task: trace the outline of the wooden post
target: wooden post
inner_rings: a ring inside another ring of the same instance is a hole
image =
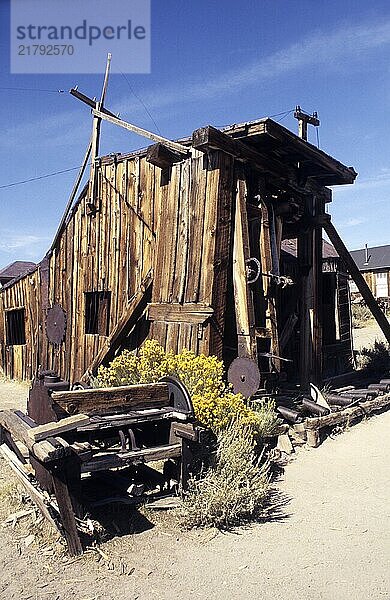
[[[331,242],[345,264],[349,273],[356,284],[363,298],[382,331],[388,343],[390,344],[390,323],[376,301],[364,278],[358,268],[331,221],[330,218],[324,219],[323,226]]]
[[[272,255],[269,216],[268,207],[260,195],[258,196],[261,212],[260,252],[261,262],[261,268],[263,273],[269,273],[273,272],[273,257]],[[271,332],[271,353],[276,356],[280,356],[277,316],[276,303],[276,298],[274,293],[272,281],[267,277],[263,277],[263,288],[265,297],[267,301],[266,322],[266,326]],[[277,359],[273,359],[273,365],[276,370],[280,372],[280,361]]]
[[[300,342],[299,346],[300,352],[299,358],[300,372],[300,381],[303,389],[307,388],[312,378],[314,350],[313,339],[313,292],[313,284],[314,280],[313,273],[314,241],[313,228],[309,226],[309,229],[301,231],[297,239],[297,253],[301,276],[300,319]],[[306,212],[312,217],[313,215],[313,198],[311,195],[307,200]]]
[[[91,166],[88,195],[90,209],[92,212],[95,206],[96,182],[96,161],[99,151],[100,134],[101,122],[101,118],[95,114],[94,114],[91,144]],[[100,101],[95,101],[95,110],[100,111],[103,107],[107,88],[111,59],[111,54],[109,53],[107,57],[107,61],[104,81]]]
[[[77,528],[75,516],[82,517],[81,510],[81,506],[78,501],[79,489],[81,485],[81,475],[80,462],[77,457],[70,457],[58,463],[51,471],[54,490],[68,547],[69,554],[72,556],[80,555],[83,551],[81,542]]]
[[[237,178],[234,233],[233,250],[233,278],[235,309],[238,340],[238,356],[257,360],[257,354],[254,315],[254,310],[252,294],[247,281],[247,267],[246,262],[250,257],[248,222],[246,203],[247,190],[246,183],[242,172],[237,172]]]
[[[313,358],[312,383],[319,385],[322,381],[322,337],[323,322],[322,299],[322,226],[317,222],[313,231],[313,309],[312,328],[313,350]],[[313,208],[315,217],[324,214],[324,204],[320,198],[314,196],[313,203]]]

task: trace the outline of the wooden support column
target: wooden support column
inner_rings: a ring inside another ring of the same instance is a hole
[[[297,242],[297,251],[298,259],[301,275],[300,319],[300,353],[299,360],[300,382],[303,389],[307,388],[312,378],[313,368],[314,347],[313,340],[313,320],[314,316],[313,312],[314,296],[313,284],[314,284],[313,268],[314,246],[314,229],[310,225],[309,228],[303,231],[298,235]],[[312,218],[314,211],[313,197],[311,196],[306,199],[306,215]]]
[[[238,340],[238,356],[257,360],[257,354],[254,315],[254,310],[252,293],[247,281],[247,266],[246,262],[250,257],[248,222],[247,209],[246,205],[247,189],[246,182],[241,168],[236,175],[236,197],[234,231],[233,252],[233,281],[236,321]]]
[[[330,220],[330,216],[326,215],[329,218],[324,219],[323,225],[324,229],[333,245],[346,266],[349,273],[356,284],[364,300],[377,322],[388,342],[390,345],[390,323],[376,301],[362,274],[360,272],[356,264]]]
[[[259,196],[259,204],[261,211],[260,253],[261,263],[261,268],[263,273],[273,273],[274,268],[271,242],[270,219],[268,208],[264,200]],[[277,319],[276,298],[273,281],[268,277],[263,276],[263,290],[267,301],[266,322],[266,326],[271,332],[271,353],[276,356],[280,356],[280,351]],[[280,361],[277,359],[273,359],[273,365],[276,370],[280,372]]]
[[[81,471],[80,462],[77,457],[69,457],[56,465],[51,471],[54,490],[68,547],[69,555],[74,556],[82,554],[83,550],[76,523],[76,517],[82,517],[81,508],[78,498],[80,494],[81,478]]]
[[[312,328],[313,350],[313,359],[312,382],[318,385],[322,383],[322,364],[323,360],[322,351],[322,338],[323,322],[322,299],[322,226],[317,220],[313,232],[313,309]],[[313,205],[313,210],[316,217],[324,214],[324,202],[319,198],[314,196]]]
[[[298,236],[298,256],[301,272],[300,325],[300,379],[302,387],[306,388],[310,382],[320,384],[322,380],[322,232],[321,217],[324,213],[324,204],[321,198],[314,196],[308,196],[306,200],[306,215],[311,221],[309,227]]]

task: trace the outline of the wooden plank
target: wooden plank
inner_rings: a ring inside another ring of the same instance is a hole
[[[173,151],[164,144],[160,142],[149,147],[146,154],[146,161],[162,169],[170,168],[174,163],[179,162],[188,155],[188,148],[185,153],[180,153]]]
[[[101,349],[88,368],[82,379],[88,378],[89,373],[95,373],[97,369],[115,350],[120,339],[129,332],[141,315],[147,303],[147,295],[152,283],[152,275],[150,272],[142,282],[141,285],[135,294],[128,302],[124,312]]]
[[[264,173],[269,173],[275,176],[280,180],[289,180],[288,169],[285,164],[269,156],[269,154],[262,153],[249,146],[237,139],[233,138],[219,130],[209,125],[209,126],[201,128],[193,132],[192,137],[192,147],[203,150],[210,149],[218,149],[242,161],[251,165]]]
[[[88,424],[90,420],[88,416],[80,414],[78,414],[59,420],[61,421],[49,423],[32,428],[27,432],[33,442],[44,440],[62,433],[76,429],[80,426]]]
[[[166,445],[118,454],[112,454],[97,455],[92,460],[82,464],[81,469],[82,473],[92,472],[96,471],[122,467],[132,463],[156,461],[171,458],[179,457],[181,454],[181,443],[176,443],[172,444]]]
[[[172,289],[172,300],[175,302],[183,303],[186,283],[186,279],[192,275],[187,271],[188,263],[189,242],[190,226],[190,175],[191,161],[188,159],[181,164],[180,192],[179,190],[180,199],[179,203],[180,207],[180,212],[177,225],[178,227],[174,268],[175,272]]]
[[[53,485],[56,498],[67,543],[68,551],[71,556],[76,556],[82,554],[83,550],[76,523],[75,515],[79,510],[76,499],[73,495],[73,491],[72,487],[74,478],[81,482],[81,472],[79,463],[76,458],[69,459],[69,463],[65,462],[52,470]],[[70,464],[75,465],[76,472],[71,471]],[[79,512],[78,516],[81,516]]]
[[[171,302],[173,299],[173,286],[177,269],[176,260],[178,232],[180,213],[181,208],[180,203],[181,197],[180,192],[182,165],[178,164],[172,167],[171,178],[168,186],[166,201],[166,205],[162,204],[161,209],[161,217],[160,226],[158,234],[157,253],[155,259],[156,262],[160,262],[162,266],[161,279],[158,283],[156,280],[156,290],[152,290],[157,294],[157,299],[161,302]],[[153,293],[153,301],[156,300]]]
[[[369,287],[343,242],[334,226],[331,222],[329,218],[324,219],[323,226],[331,242],[345,264],[349,273],[356,284],[365,302],[376,320],[388,343],[390,344],[390,323],[376,301]]]
[[[267,302],[266,321],[266,326],[271,332],[271,351],[273,355],[280,356],[280,349],[278,327],[278,317],[277,313],[275,291],[272,286],[270,279],[267,277],[263,277],[263,287],[265,298]],[[269,214],[267,206],[263,199],[260,197],[261,220],[260,241],[260,250],[261,268],[263,273],[271,273],[273,270],[273,260],[271,250],[271,243],[269,219]],[[273,358],[273,364],[276,370],[280,371],[280,361]]]
[[[29,434],[31,427],[16,414],[10,410],[0,411],[0,425],[10,433],[16,441],[21,441],[36,458],[44,463],[58,460],[70,454],[71,450],[68,444],[59,437],[53,438],[55,445],[46,440],[37,442],[33,441]]]
[[[192,150],[190,184],[190,196],[189,200],[190,204],[189,215],[189,240],[186,287],[184,300],[187,302],[197,302],[199,299],[199,292],[203,260],[203,241],[204,221],[207,216],[205,209],[207,178],[208,171],[204,164],[207,163],[207,156],[196,149]]]
[[[252,294],[247,279],[247,261],[250,257],[248,219],[246,205],[247,190],[246,183],[242,173],[238,173],[236,185],[236,199],[234,229],[233,254],[233,283],[237,333],[238,337],[238,356],[257,360],[257,354],[254,309]]]
[[[17,477],[19,482],[22,484],[26,491],[43,515],[51,525],[55,531],[62,533],[62,531],[59,525],[58,520],[54,514],[53,507],[50,506],[45,497],[31,482],[29,478],[29,474],[13,452],[8,447],[5,443],[0,446],[0,452]]]
[[[208,305],[197,303],[189,303],[185,304],[173,303],[149,303],[147,310],[147,318],[152,321],[180,322],[194,324],[203,323],[213,316],[214,310]]]
[[[167,383],[153,383],[151,384],[142,384],[110,388],[83,389],[81,390],[54,392],[52,394],[53,401],[58,404],[61,408],[70,414],[82,413],[88,415],[95,415],[114,414],[122,411],[126,409],[135,410],[149,407],[154,408],[161,407],[169,405],[169,396]]]
[[[94,116],[116,125],[134,133],[152,140],[156,142],[160,142],[175,152],[187,154],[188,152],[188,148],[180,143],[174,142],[137,126],[111,115],[106,113],[105,111],[93,109],[92,112]]]

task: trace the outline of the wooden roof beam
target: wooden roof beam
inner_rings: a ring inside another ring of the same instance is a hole
[[[196,130],[192,133],[192,146],[197,149],[203,150],[212,149],[218,149],[242,161],[250,164],[264,173],[268,173],[280,180],[287,182],[294,187],[295,176],[292,171],[285,167],[286,165],[272,158],[268,155],[264,155],[241,141],[233,138],[210,125]]]

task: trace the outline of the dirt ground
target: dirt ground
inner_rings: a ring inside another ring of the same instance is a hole
[[[360,350],[364,347],[368,348],[373,345],[375,341],[385,341],[385,338],[382,332],[377,323],[374,321],[370,322],[369,326],[363,328],[353,329],[353,345],[355,350]]]
[[[24,600],[96,600],[111,599],[152,600],[205,598],[218,600],[235,599],[343,600],[369,600],[390,599],[390,471],[388,457],[390,453],[390,411],[355,426],[333,439],[329,439],[316,449],[302,449],[287,466],[278,486],[285,503],[281,510],[280,518],[226,534],[213,531],[183,533],[171,526],[169,517],[159,518],[153,527],[147,515],[140,520],[139,532],[113,538],[101,545],[102,555],[92,550],[76,560],[56,553],[57,546],[50,539],[41,547],[34,541],[26,548],[26,538],[31,530],[31,516],[21,520],[13,527],[5,523],[5,496],[1,491],[11,479],[5,462],[0,458],[0,536],[0,598]],[[28,390],[15,384],[0,383],[0,406],[16,404],[23,408]]]

